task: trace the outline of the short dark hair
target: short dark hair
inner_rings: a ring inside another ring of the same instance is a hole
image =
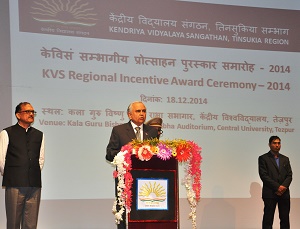
[[[277,136],[271,136],[269,139],[269,144],[271,144],[274,140],[279,139],[281,142],[281,139]]]
[[[15,109],[15,114],[20,112],[22,110],[22,106],[24,106],[31,103],[27,102],[22,102],[18,104]]]

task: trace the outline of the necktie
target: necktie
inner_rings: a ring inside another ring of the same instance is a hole
[[[135,127],[136,133],[136,137],[138,140],[142,140],[141,139],[140,127]]]

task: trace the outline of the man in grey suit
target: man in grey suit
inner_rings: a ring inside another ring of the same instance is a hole
[[[106,160],[112,162],[115,156],[121,149],[121,147],[127,144],[139,136],[140,140],[144,140],[158,137],[158,132],[156,128],[145,124],[144,123],[146,119],[146,108],[144,104],[139,101],[135,101],[129,105],[127,110],[127,114],[130,120],[129,122],[113,127],[109,142],[106,149]],[[126,229],[126,224],[125,215],[123,215],[123,221],[118,225],[118,229]],[[117,186],[117,179],[116,184]]]
[[[278,205],[279,214],[280,222],[280,229],[290,229],[289,215],[290,211],[290,194],[289,187],[291,183],[292,179],[292,171],[289,159],[288,157],[281,154],[279,152],[281,148],[281,139],[277,136],[271,136],[269,139],[269,143],[270,151],[267,153],[260,156],[258,160],[259,168],[259,175],[263,183],[262,193],[262,197],[264,202],[264,212],[262,224],[262,229],[272,229],[272,228],[276,206]]]

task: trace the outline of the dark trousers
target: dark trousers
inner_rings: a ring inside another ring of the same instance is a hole
[[[22,229],[36,229],[37,227],[38,216],[40,203],[41,193],[41,188],[35,187],[6,187],[5,192],[5,202],[7,221],[7,229],[20,229],[20,225]]]
[[[278,209],[280,222],[280,229],[290,229],[289,212],[290,214],[290,199],[284,199],[279,197],[277,198],[263,198],[264,204],[264,212],[262,225],[262,229],[272,229],[273,227],[274,214],[276,209],[277,204],[278,205]]]

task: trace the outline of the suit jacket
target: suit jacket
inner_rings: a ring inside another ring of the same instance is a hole
[[[136,138],[135,133],[130,121],[127,123],[123,124],[113,127],[109,142],[106,149],[106,160],[110,161],[112,162],[116,154],[119,153],[122,147],[130,142],[134,139]],[[158,133],[157,129],[151,126],[143,124],[143,140],[147,139],[156,138],[158,137]]]
[[[270,151],[265,154],[260,156],[258,160],[259,164],[259,175],[263,183],[262,194],[262,198],[279,198],[275,193],[278,189],[280,185],[287,187],[287,189],[281,198],[290,198],[289,186],[290,186],[292,179],[292,171],[290,163],[289,158],[279,153],[279,169],[275,160],[274,156]]]

